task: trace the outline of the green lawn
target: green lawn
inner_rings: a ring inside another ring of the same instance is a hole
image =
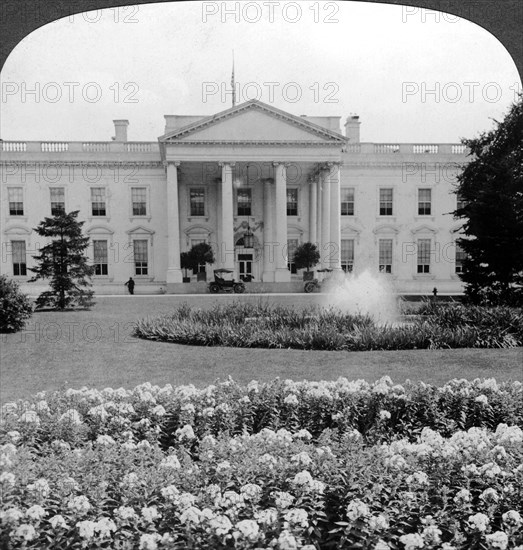
[[[23,332],[1,336],[0,375],[0,402],[4,403],[43,390],[51,390],[64,386],[77,388],[86,385],[98,388],[111,387],[131,388],[146,381],[156,384],[193,384],[203,386],[231,376],[242,384],[252,380],[267,381],[276,377],[300,380],[335,379],[342,376],[352,379],[362,378],[371,381],[388,374],[394,381],[401,382],[408,378],[438,384],[454,378],[494,377],[498,380],[523,380],[523,349],[496,350],[476,349],[354,352],[245,349],[218,347],[196,347],[140,340],[130,336],[133,321],[141,317],[169,312],[175,305],[187,302],[198,307],[208,307],[218,300],[237,300],[237,296],[215,296],[204,295],[195,297],[173,296],[96,297],[97,303],[91,311],[57,312],[42,312],[34,314]],[[298,306],[320,302],[320,295],[295,295],[264,297],[244,295],[241,300],[269,301]]]

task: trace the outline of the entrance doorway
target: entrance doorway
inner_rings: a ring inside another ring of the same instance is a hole
[[[238,266],[239,276],[240,280],[247,282],[251,281],[253,277],[253,253],[238,253]]]

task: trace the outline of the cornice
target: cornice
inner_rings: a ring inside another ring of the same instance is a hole
[[[347,139],[337,132],[324,128],[301,117],[296,116],[256,100],[252,100],[242,104],[195,122],[186,126],[163,135],[159,138],[160,142],[171,143],[171,139],[178,139],[216,124],[220,122],[237,116],[249,110],[257,110],[265,113],[273,118],[280,120],[313,134],[332,140],[338,145],[346,145]]]
[[[173,146],[258,146],[279,146],[290,147],[294,146],[307,147],[340,147],[340,143],[336,141],[332,141],[328,142],[324,141],[313,141],[301,140],[283,141],[273,140],[269,141],[263,140],[203,140],[196,141],[166,141],[164,145]]]
[[[47,160],[43,159],[38,161],[32,160],[6,160],[0,161],[0,165],[9,166],[18,166],[22,165],[27,166],[37,166],[41,165],[50,166],[84,166],[111,167],[116,166],[125,167],[134,166],[154,168],[162,168],[163,164],[162,161],[136,161],[132,160],[124,161],[77,161]]]

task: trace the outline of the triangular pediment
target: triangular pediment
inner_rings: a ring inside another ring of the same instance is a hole
[[[205,118],[161,136],[158,141],[166,143],[253,143],[289,143],[346,145],[346,138],[338,133],[313,123],[303,118],[290,114],[258,101],[253,100],[211,116]]]

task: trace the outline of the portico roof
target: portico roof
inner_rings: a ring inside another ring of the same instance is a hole
[[[346,145],[347,139],[339,133],[316,124],[303,117],[296,116],[257,100],[251,100],[236,106],[222,111],[214,115],[208,116],[160,136],[158,139],[161,144],[177,145],[240,145],[244,146],[257,145],[330,146],[341,148]]]

